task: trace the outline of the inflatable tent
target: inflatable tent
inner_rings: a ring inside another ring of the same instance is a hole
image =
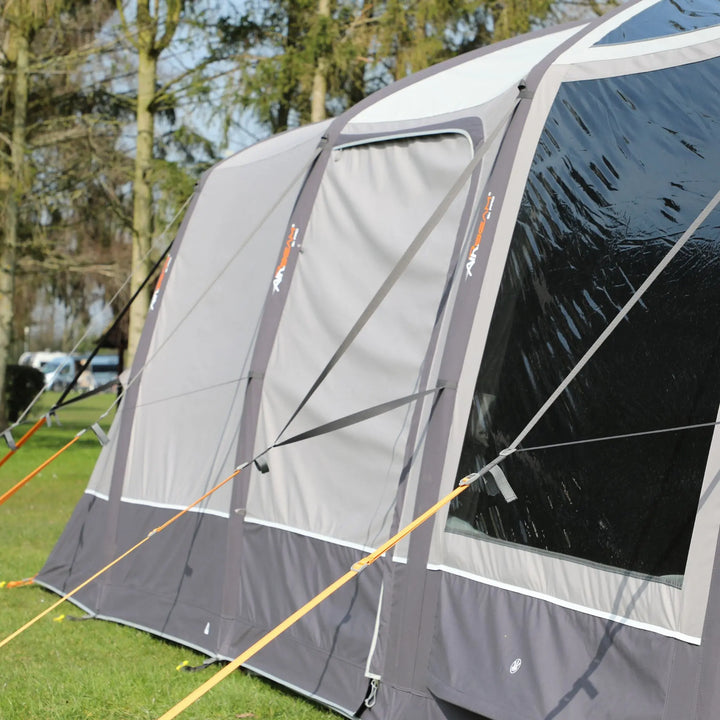
[[[142,628],[224,660],[234,657],[468,476],[474,480],[463,494],[251,660],[247,667],[345,714],[371,720],[714,719],[720,706],[720,488],[720,114],[720,8],[715,0],[639,0],[591,22],[550,29],[453,59],[392,85],[335,119],[274,136],[218,164],[203,177],[161,277],[123,400],[89,485],[38,580],[60,594],[72,588],[243,466],[243,471],[77,595],[75,601],[93,615]]]

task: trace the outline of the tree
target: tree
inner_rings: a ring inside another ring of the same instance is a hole
[[[152,240],[159,211],[166,207],[165,219],[170,220],[178,206],[190,193],[199,173],[218,157],[213,142],[188,123],[176,124],[184,103],[200,104],[212,96],[214,87],[230,69],[224,63],[226,58],[223,50],[210,35],[215,31],[216,19],[212,6],[208,3],[179,0],[140,0],[126,5],[134,8],[134,18],[128,17],[124,0],[117,0],[125,41],[134,48],[137,62],[135,107],[136,115],[136,133],[133,187],[133,261],[132,292],[137,290],[153,266]],[[149,293],[134,302],[131,309],[127,360],[132,362],[147,313]],[[182,54],[181,45],[190,45],[188,66],[176,69],[166,62],[164,76],[161,72],[161,57],[172,47],[174,54]],[[158,120],[171,130],[158,134]],[[202,48],[203,39],[211,41]]]
[[[314,52],[308,40],[310,21],[317,7],[318,0],[303,0],[271,2],[267,3],[249,0],[244,11],[237,16],[224,16],[219,19],[220,44],[234,59],[240,76],[238,82],[229,84],[225,97],[226,105],[251,106],[261,124],[273,134],[310,121],[310,88],[314,67]]]
[[[252,109],[257,120],[271,133],[340,113],[369,94],[402,77],[459,54],[563,19],[602,12],[618,0],[566,0],[560,3],[549,0],[422,0],[248,0],[237,18],[226,17],[219,24],[223,45],[234,49],[241,77],[233,89],[233,104]]]
[[[10,166],[3,168],[5,197],[2,244],[0,248],[0,424],[5,426],[7,419],[4,394],[6,369],[12,329],[13,305],[18,238],[19,206],[27,186],[26,149],[30,62],[30,43],[35,32],[50,16],[58,11],[61,1],[21,0],[11,0],[3,6],[3,20],[6,28],[4,54],[8,64],[5,72],[6,86],[12,98],[12,133],[9,139]]]
[[[234,20],[227,18],[220,25],[223,43],[234,47],[242,75],[235,103],[253,108],[259,121],[272,133],[339,113],[372,92],[404,76],[459,53],[487,44],[493,39],[493,12],[502,14],[504,5],[486,0],[388,0],[381,2],[370,0],[277,0],[273,2],[249,2],[240,17]],[[528,14],[548,15],[551,0],[509,0],[516,4],[526,2]]]
[[[118,272],[111,261],[101,260],[102,248],[110,247],[106,201],[99,202],[100,188],[109,175],[107,169],[98,166],[96,148],[112,150],[118,139],[117,117],[107,121],[108,95],[85,83],[89,59],[96,53],[95,36],[112,9],[112,0],[76,0],[72,2],[6,2],[3,9],[2,103],[0,107],[0,207],[2,214],[2,251],[4,256],[1,294],[3,343],[0,355],[2,369],[23,344],[24,330],[39,295],[54,294],[66,301],[70,296],[79,309],[78,294],[88,293],[91,286]]]
[[[137,80],[135,166],[133,184],[132,259],[132,270],[131,293],[136,293],[152,267],[151,246],[153,209],[152,182],[151,178],[154,154],[153,150],[155,138],[155,116],[158,111],[157,99],[158,59],[169,46],[180,22],[185,0],[165,0],[164,4],[155,1],[151,6],[150,0],[137,0],[134,26],[130,24],[123,6],[123,0],[118,0],[117,6],[121,16],[125,37],[137,52]],[[134,356],[147,313],[149,296],[135,302],[130,310],[128,346],[128,365]]]

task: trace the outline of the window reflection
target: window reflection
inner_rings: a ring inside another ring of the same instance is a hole
[[[682,4],[675,0],[659,0],[661,1],[634,16],[596,43],[602,45],[652,39],[714,26],[720,24],[720,11],[717,0],[683,0]]]

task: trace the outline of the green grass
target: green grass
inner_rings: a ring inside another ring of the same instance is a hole
[[[204,656],[133,629],[104,621],[73,622],[68,616],[81,616],[79,609],[66,602],[0,649],[0,719],[5,720],[78,720],[88,718],[107,720],[132,720],[159,717],[216,672],[216,666],[198,673],[177,672],[176,667],[187,660],[191,666],[203,663]],[[100,447],[92,431],[86,434],[0,507],[0,582],[31,577],[41,568],[85,488]],[[241,718],[260,720],[328,720],[339,717],[262,680],[237,671],[179,716],[187,720],[223,720]],[[57,412],[61,427],[43,428],[0,469],[0,494],[6,491],[68,442],[80,430],[94,423],[114,399],[111,394],[93,397]],[[0,642],[58,600],[57,596],[37,586],[0,589]],[[50,394],[44,399],[46,409],[58,394]],[[23,427],[13,433],[18,440]],[[6,453],[2,443],[0,458]]]

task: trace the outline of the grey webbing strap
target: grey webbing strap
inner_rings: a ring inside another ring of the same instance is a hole
[[[97,421],[91,425],[91,429],[94,433],[101,445],[104,446],[109,443],[109,439],[107,435],[101,427]]]
[[[283,441],[274,443],[272,447],[279,447],[326,434],[364,421],[399,408],[427,395],[439,392],[451,385],[447,384],[440,384],[432,388],[386,402],[348,415],[291,437]]]
[[[605,329],[525,427],[508,447],[508,450],[514,450],[534,427],[554,402],[565,390],[593,356],[641,298],[658,277],[685,245],[720,202],[720,191],[718,191],[660,262]]]
[[[214,664],[220,662],[219,658],[210,657],[205,660],[202,664],[196,666],[192,666],[188,664],[183,664],[177,667],[178,670],[184,672],[198,672],[206,669],[210,667]]]
[[[517,500],[517,496],[511,486],[504,472],[498,465],[494,467],[490,468],[489,472],[492,477],[496,489],[503,497],[506,503],[510,503]],[[485,478],[486,485],[489,478]]]
[[[494,141],[507,126],[508,121],[517,107],[516,102],[486,139],[480,140],[474,148],[474,156],[468,164],[405,251],[346,336],[278,435],[282,435],[311,397],[352,343],[412,261],[436,227],[481,161]]]
[[[17,450],[17,446],[13,437],[11,430],[7,429],[2,433],[6,443],[9,449],[13,452]]]

